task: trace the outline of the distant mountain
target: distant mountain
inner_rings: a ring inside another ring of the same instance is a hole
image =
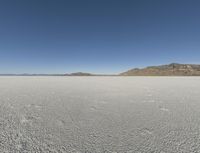
[[[120,74],[118,75],[125,76],[200,76],[200,65],[192,64],[184,64],[172,63],[168,65],[152,66],[140,69],[138,68],[132,69],[127,71]]]
[[[188,64],[170,63],[172,64],[156,66],[151,66],[144,68],[135,68],[119,74],[118,75],[104,74],[95,74],[82,72],[78,72],[66,74],[30,74],[26,73],[22,74],[0,74],[0,76],[200,76],[200,65],[194,64]]]
[[[75,72],[77,73],[65,74],[68,76],[94,76],[94,74],[81,72]]]
[[[63,74],[34,74],[25,73],[21,74],[0,74],[0,76],[66,76]]]
[[[108,74],[110,75],[104,74],[96,74],[81,72],[76,72],[74,73],[59,74],[31,74],[27,73],[19,74],[0,74],[0,76],[115,76],[117,75],[112,75]]]

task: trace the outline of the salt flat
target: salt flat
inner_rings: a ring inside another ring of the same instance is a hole
[[[200,152],[200,77],[0,77],[0,152],[19,153],[39,152],[68,153],[180,153],[196,153]]]

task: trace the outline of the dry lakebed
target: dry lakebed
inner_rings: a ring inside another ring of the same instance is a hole
[[[3,153],[200,153],[200,77],[62,77],[57,76],[42,77],[2,76],[0,79],[0,152]]]

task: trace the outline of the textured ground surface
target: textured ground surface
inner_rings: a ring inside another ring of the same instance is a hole
[[[200,153],[200,77],[0,77],[0,152],[19,153],[51,152],[60,153],[64,152],[69,153]]]

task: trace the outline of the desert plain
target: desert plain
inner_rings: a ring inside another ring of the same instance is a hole
[[[100,77],[96,76],[88,77],[70,77],[56,76],[41,77],[25,76],[2,76],[0,79],[0,152],[5,153],[103,153],[200,153],[200,77],[124,77],[114,76]]]

